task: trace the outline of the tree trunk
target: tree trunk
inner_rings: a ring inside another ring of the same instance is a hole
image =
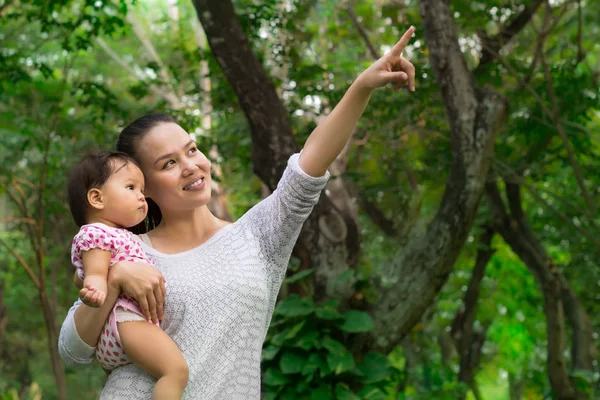
[[[563,310],[572,330],[572,336],[571,341],[572,369],[576,371],[579,370],[594,372],[594,362],[597,356],[597,350],[595,346],[594,333],[589,317],[575,293],[564,276],[559,275],[561,282],[561,287]]]
[[[505,99],[496,92],[476,87],[459,48],[448,3],[442,0],[422,0],[421,13],[424,24],[431,65],[440,86],[450,123],[453,161],[442,202],[436,215],[423,237],[413,236],[396,264],[392,265],[386,280],[391,283],[384,288],[383,295],[373,311],[376,326],[371,343],[384,352],[389,351],[419,319],[427,306],[432,302],[449,275],[470,230],[482,193],[493,150],[497,127],[504,117],[506,105]]]
[[[8,315],[7,308],[3,301],[4,289],[2,281],[0,281],[0,360],[2,356],[4,332],[5,332],[8,321]]]
[[[550,381],[555,397],[560,400],[583,399],[587,398],[584,394],[577,391],[570,379],[564,352],[566,343],[565,320],[565,309],[569,307],[570,313],[569,322],[573,324],[574,364],[592,371],[584,366],[591,364],[595,351],[594,341],[586,312],[560,272],[539,241],[534,235],[527,222],[521,206],[519,185],[506,182],[506,189],[510,213],[508,214],[496,183],[491,182],[486,185],[486,192],[495,229],[500,233],[504,240],[520,258],[535,277],[543,294],[547,336],[547,368]]]
[[[521,378],[517,378],[513,373],[509,373],[508,379],[509,385],[509,400],[522,400],[522,396],[525,385],[525,380]]]
[[[496,92],[476,88],[459,49],[449,7],[443,0],[423,0],[422,12],[432,65],[441,87],[452,128],[451,136],[454,161],[440,209],[424,237],[413,238],[403,255],[389,272],[388,285],[380,285],[381,298],[372,311],[376,326],[371,340],[366,340],[364,345],[386,351],[393,348],[418,321],[425,310],[432,302],[447,278],[468,234],[481,196],[493,149],[496,128],[505,111],[505,100]],[[198,17],[206,33],[211,50],[236,94],[249,123],[252,139],[252,157],[254,171],[271,190],[275,188],[285,168],[288,157],[299,149],[292,133],[288,114],[258,59],[253,53],[236,17],[231,1],[193,0]],[[354,267],[357,260],[360,244],[357,222],[352,215],[335,207],[327,196],[323,195],[311,216],[305,224],[297,246],[305,250],[297,252],[309,258],[309,265],[315,269],[314,279],[316,300],[326,297],[348,298],[352,292],[351,284],[340,284],[337,278],[344,272]]]
[[[252,140],[252,157],[254,173],[273,191],[285,169],[289,157],[300,149],[294,139],[288,115],[273,86],[258,59],[252,52],[251,47],[236,17],[231,1],[216,2],[205,0],[195,0],[194,4],[199,19],[205,31],[211,49],[236,94],[249,123]],[[323,195],[302,230],[297,246],[305,250],[296,253],[306,255],[310,266],[315,269],[314,279],[316,299],[327,297],[348,298],[352,289],[350,284],[340,285],[336,283],[336,278],[353,266],[357,259],[360,243],[357,223],[351,216],[338,211],[327,196]]]
[[[66,400],[67,396],[66,379],[61,358],[58,352],[58,326],[57,328],[54,309],[44,288],[39,289],[39,297],[42,304],[42,309],[47,330],[48,340],[48,346],[55,379],[57,392],[59,400]]]
[[[487,227],[479,240],[479,248],[469,285],[465,293],[461,307],[454,319],[450,330],[455,341],[460,360],[460,366],[458,380],[471,387],[476,398],[480,397],[474,380],[475,374],[480,362],[482,348],[485,341],[488,323],[482,324],[482,328],[478,329],[474,326],[481,283],[485,273],[485,269],[488,263],[495,251],[491,247],[491,243],[495,233],[493,229]],[[466,391],[457,398],[460,400],[466,399]]]

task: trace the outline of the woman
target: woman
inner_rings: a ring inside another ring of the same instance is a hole
[[[405,85],[414,92],[414,66],[400,55],[415,30],[411,27],[391,51],[358,76],[336,108],[314,131],[308,139],[302,152],[291,157],[276,191],[254,207],[233,224],[227,224],[212,215],[206,205],[210,198],[210,162],[198,150],[188,134],[168,116],[157,114],[141,117],[122,131],[116,148],[133,156],[140,164],[146,180],[146,196],[157,206],[140,232],[151,229],[147,235],[141,235],[146,253],[154,260],[157,270],[144,264],[128,265],[124,262],[114,266],[109,275],[109,290],[103,307],[93,309],[78,302],[69,311],[61,330],[59,349],[66,362],[74,365],[93,362],[95,346],[107,315],[121,292],[135,298],[151,321],[163,320],[161,326],[179,346],[189,366],[189,380],[183,399],[259,399],[261,350],[289,259],[303,223],[309,215],[328,179],[327,169],[345,146],[374,89],[392,82],[398,88]],[[111,372],[100,399],[149,399],[153,380],[133,365],[127,365]],[[166,292],[164,280],[168,285],[164,315],[162,310]]]

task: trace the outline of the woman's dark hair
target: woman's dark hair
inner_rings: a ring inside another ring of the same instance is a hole
[[[131,123],[121,131],[116,143],[116,150],[127,154],[135,159],[138,159],[137,146],[139,142],[150,130],[159,125],[165,123],[177,123],[170,115],[162,113],[154,113],[140,117]],[[140,234],[145,233],[157,227],[162,219],[162,214],[157,204],[151,199],[147,197],[148,211],[146,219],[136,226],[127,229],[136,234]]]
[[[121,152],[99,151],[86,154],[71,171],[68,182],[67,193],[70,210],[74,220],[78,227],[80,227],[86,224],[89,204],[87,196],[90,189],[102,187],[115,171],[115,164],[111,161],[116,160],[121,160],[127,163],[131,162],[139,167],[138,163],[131,157],[128,154]]]

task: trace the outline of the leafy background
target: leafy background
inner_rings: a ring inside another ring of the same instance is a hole
[[[112,148],[119,129],[137,116],[153,110],[169,110],[198,141],[221,170],[216,177],[229,213],[235,220],[265,195],[261,183],[252,173],[249,129],[234,92],[207,46],[191,2],[52,0],[0,1],[0,238],[4,244],[0,249],[0,393],[6,399],[61,398],[50,349],[65,312],[76,298],[69,261],[70,239],[76,230],[64,201],[65,175],[81,154],[92,149]],[[362,334],[371,330],[374,322],[366,309],[342,307],[336,300],[314,301],[311,272],[293,258],[263,351],[263,386],[267,399],[453,399],[462,397],[487,399],[552,399],[546,367],[546,327],[541,290],[523,262],[497,234],[490,244],[494,250],[481,283],[473,329],[484,337],[473,385],[458,380],[460,357],[450,330],[461,309],[489,211],[485,200],[478,209],[477,221],[442,291],[413,329],[390,354],[363,351]],[[598,109],[600,61],[600,2],[552,0],[538,8],[530,23],[501,50],[501,58],[481,66],[483,36],[491,37],[533,1],[452,1],[453,18],[462,52],[478,83],[506,95],[510,107],[497,139],[491,174],[513,177],[519,171],[524,212],[537,239],[576,292],[591,322],[597,346],[600,309],[599,233],[600,113]],[[234,7],[241,25],[288,111],[295,136],[301,144],[319,120],[337,103],[355,76],[374,60],[373,50],[382,55],[410,23],[417,27],[417,34],[406,53],[417,67],[417,93],[411,96],[389,90],[376,91],[354,135],[343,182],[351,182],[362,197],[378,207],[383,216],[408,236],[420,233],[438,210],[451,162],[449,126],[437,83],[431,70],[417,1],[367,0],[359,2],[235,0]],[[338,279],[351,282],[361,300],[376,301],[377,289],[371,279],[400,255],[397,242],[360,210],[361,248],[359,269]],[[105,378],[99,366],[71,367],[62,365],[68,398],[97,397]],[[593,371],[569,371],[587,398],[600,396],[597,362]],[[569,148],[574,156],[582,178],[579,183]]]

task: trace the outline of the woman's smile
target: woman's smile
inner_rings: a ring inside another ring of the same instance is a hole
[[[187,191],[192,190],[200,190],[204,189],[205,185],[205,182],[204,177],[200,177],[194,181],[190,184],[183,187],[183,190]]]

